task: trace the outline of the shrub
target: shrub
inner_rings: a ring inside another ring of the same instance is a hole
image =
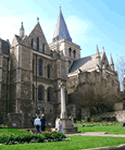
[[[76,123],[80,123],[80,121],[76,121]]]
[[[85,120],[81,120],[82,123],[85,123],[87,121]]]
[[[7,129],[8,127],[9,126],[1,125],[0,124],[0,129]]]
[[[0,136],[0,143],[10,143],[11,141],[12,145],[16,140],[19,144],[20,143],[28,142],[28,143],[32,140],[39,142],[43,142],[45,138],[46,139],[56,139],[54,138],[58,139],[65,138],[67,137],[62,133],[58,132],[49,132],[47,131],[39,135],[29,133],[13,134],[3,134],[3,136]]]
[[[100,119],[98,118],[94,118],[95,123],[96,122],[100,122]]]

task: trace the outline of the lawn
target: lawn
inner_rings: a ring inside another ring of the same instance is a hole
[[[35,150],[40,150],[38,149],[47,150],[67,150],[77,150],[93,148],[111,146],[117,146],[121,144],[125,144],[125,138],[117,137],[110,137],[92,136],[83,136],[78,135],[74,136],[67,136],[70,137],[71,141],[56,142],[40,143],[21,144],[13,145],[6,145],[0,146],[0,150],[11,150],[9,149],[18,150],[28,150],[26,149]],[[108,134],[125,134],[125,128],[121,127],[121,125],[114,125],[110,126],[103,126],[85,127],[78,127],[78,131],[85,132],[105,132],[109,131],[110,133]],[[0,129],[0,135],[2,135],[4,133],[13,133],[18,134],[23,132],[27,132],[20,129]]]
[[[121,125],[113,125],[109,126],[101,126],[87,127],[78,127],[78,131],[85,132],[111,132],[108,134],[125,134],[125,128],[120,126]]]
[[[71,136],[71,141],[56,142],[42,143],[38,143],[24,144],[10,145],[6,145],[0,146],[0,150],[11,150],[9,149],[16,150],[28,150],[26,149],[35,150],[40,150],[38,149],[47,150],[77,150],[93,148],[101,147],[112,146],[117,146],[125,143],[125,138],[117,137],[103,137],[93,136],[95,137],[87,136],[82,136],[78,135],[76,136]]]
[[[28,132],[29,134],[29,132],[21,129],[12,129],[8,128],[10,129],[0,129],[0,135],[2,135],[4,133],[9,134],[14,133],[14,134],[27,133]]]

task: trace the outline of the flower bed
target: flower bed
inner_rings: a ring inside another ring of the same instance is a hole
[[[38,135],[29,133],[13,134],[6,134],[2,133],[4,134],[0,137],[0,143],[2,143],[8,145],[20,143],[29,143],[44,142],[59,141],[64,141],[66,137],[63,133],[57,132],[50,132],[47,131],[43,132],[44,133]]]

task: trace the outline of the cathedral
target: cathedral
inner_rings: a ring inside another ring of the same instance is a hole
[[[80,46],[72,42],[72,39],[67,28],[67,26],[60,7],[59,15],[51,44],[48,44],[45,36],[39,22],[39,18],[37,18],[37,23],[29,34],[30,35],[25,35],[25,31],[24,26],[22,21],[19,35],[16,35],[15,34],[11,45],[8,40],[6,41],[0,38],[0,124],[6,123],[11,127],[18,127],[23,128],[32,126],[32,119],[36,113],[40,115],[44,113],[49,126],[54,126],[54,121],[56,117],[60,114],[61,108],[61,94],[59,86],[61,82],[64,82],[66,86],[65,90],[65,94],[67,113],[68,117],[70,115],[77,119],[81,119],[85,117],[84,108],[75,104],[76,103],[69,102],[69,94],[71,99],[77,100],[78,97],[71,95],[75,92],[76,94],[81,84],[86,86],[87,80],[91,80],[97,83],[94,79],[101,73],[105,78],[109,79],[108,82],[111,83],[112,90],[115,92],[119,92],[119,87],[118,74],[116,70],[115,72],[112,56],[109,64],[105,51],[99,52],[98,45],[94,54],[90,56],[81,58],[80,53],[81,49]],[[81,88],[85,88],[85,86],[81,86]]]

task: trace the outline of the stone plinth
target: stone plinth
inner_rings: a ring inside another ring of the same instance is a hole
[[[77,131],[77,127],[72,127],[72,122],[70,118],[70,120],[68,119],[64,119],[63,121],[62,119],[62,124],[64,132],[64,134],[75,133],[79,132]]]
[[[65,86],[66,86],[64,82],[61,82],[60,86],[59,86],[61,90],[61,113],[60,117],[62,121],[62,125],[64,132],[64,134],[72,133],[76,133],[77,131],[77,127],[72,127],[72,120],[70,119],[68,119],[66,110],[65,95]]]

